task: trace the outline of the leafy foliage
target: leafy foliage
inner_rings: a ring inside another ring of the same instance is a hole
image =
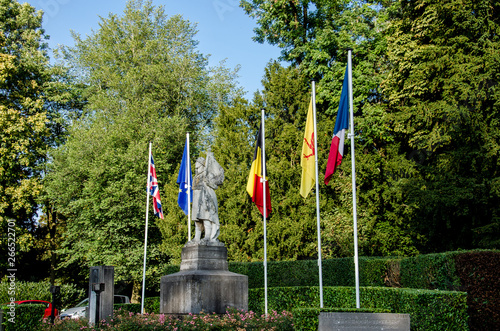
[[[414,171],[404,155],[398,154],[398,145],[388,133],[386,123],[385,101],[379,86],[386,77],[387,58],[386,54],[387,42],[386,34],[390,25],[388,14],[395,9],[367,1],[346,2],[342,1],[302,1],[298,2],[272,1],[245,1],[241,3],[247,13],[257,19],[259,26],[256,31],[256,40],[277,45],[283,49],[283,59],[288,61],[299,70],[306,86],[308,78],[317,80],[317,106],[319,177],[324,170],[330,145],[332,130],[338,105],[347,60],[345,48],[350,47],[353,51],[353,85],[356,144],[356,164],[359,248],[363,255],[412,255],[418,252],[417,247],[425,239],[414,231],[414,224],[402,221],[412,217],[416,205],[402,203],[406,196],[404,184],[406,179],[397,174],[410,174]],[[353,255],[352,198],[351,171],[348,166],[351,161],[350,148],[345,145],[343,165],[328,187],[320,186],[320,205],[324,243],[323,254],[326,258]],[[264,97],[279,96],[272,85],[265,85]],[[303,38],[295,37],[301,30]],[[280,119],[281,113],[276,113],[276,119]],[[300,15],[290,15],[299,11]],[[284,104],[291,104],[284,99]],[[312,207],[309,215],[313,216]],[[297,140],[297,148],[301,143]],[[286,82],[290,83],[291,76]]]
[[[493,1],[449,1],[418,1],[414,3],[402,3],[401,10],[394,21],[389,39],[388,58],[391,64],[387,79],[384,83],[384,91],[389,102],[386,119],[390,134],[400,144],[398,154],[406,154],[415,171],[405,184],[405,189],[408,193],[404,203],[418,207],[412,220],[416,226],[414,230],[428,239],[427,251],[440,251],[455,248],[470,248],[479,243],[488,244],[481,240],[488,236],[487,225],[497,223],[499,200],[498,187],[499,113],[497,76],[499,68],[498,50],[500,22],[497,13],[500,5]],[[476,228],[478,236],[473,236]]]
[[[16,300],[43,300],[51,302],[52,300],[52,295],[50,292],[50,283],[45,281],[43,282],[33,282],[15,281],[15,288]],[[64,284],[60,286],[60,292],[58,295],[56,308],[59,310],[75,305],[85,297],[87,291],[78,287],[73,284]],[[10,301],[9,289],[10,283],[3,280],[0,284],[0,302],[5,303]]]
[[[24,331],[35,330],[40,328],[42,324],[42,317],[44,316],[45,306],[41,304],[35,304],[31,305],[17,305],[14,310],[15,316],[11,317],[8,313],[11,307],[6,306],[2,306],[1,309],[4,310],[4,315],[2,323],[3,330],[8,331]]]
[[[461,289],[468,293],[467,300],[469,319],[469,325],[471,330],[477,330],[494,329],[500,322],[500,281],[497,276],[500,269],[500,251],[480,251],[478,252],[467,252],[455,255],[455,260],[457,275],[460,279],[462,285]]]
[[[168,203],[177,190],[173,173],[181,159],[186,131],[195,130],[193,147],[208,129],[217,106],[231,98],[233,78],[223,66],[210,71],[207,67],[207,59],[196,50],[195,26],[178,16],[168,18],[161,7],[154,7],[151,2],[129,1],[122,17],[112,14],[101,21],[99,30],[84,39],[75,34],[76,46],[62,50],[68,65],[75,71],[79,71],[84,94],[88,101],[81,117],[73,122],[69,130],[70,136],[65,145],[51,152],[53,160],[47,178],[47,193],[56,211],[66,219],[67,226],[60,252],[63,257],[62,267],[75,267],[84,272],[89,265],[115,265],[115,280],[135,281],[134,294],[138,294],[138,282],[142,276],[140,266],[143,258],[148,154],[148,141],[153,143],[153,154],[162,198],[164,205],[165,221],[155,220],[150,212],[148,244],[148,277],[158,277],[158,264],[176,255],[180,242],[185,242],[185,232],[179,231],[174,249],[162,244],[162,238],[170,239],[171,224],[181,225],[177,205]],[[215,85],[225,79],[225,85]]]
[[[497,99],[498,49],[498,3],[490,1],[417,1],[411,2],[389,1],[243,1],[242,6],[249,15],[257,19],[256,41],[271,43],[283,49],[282,58],[310,79],[318,80],[318,113],[335,114],[345,62],[343,48],[353,48],[353,86],[356,145],[356,172],[358,191],[359,248],[363,255],[413,255],[423,252],[441,251],[459,248],[496,247],[498,230],[498,173],[498,104]],[[342,220],[352,209],[347,195],[352,188],[342,179],[331,184],[333,190],[346,198],[335,201],[336,209],[322,208],[323,232],[327,245],[331,240],[342,244],[326,254],[341,256],[349,255],[349,242],[334,237],[352,231],[352,226]],[[348,155],[343,162],[351,161]]]
[[[37,213],[40,209],[43,186],[42,178],[44,173],[48,149],[64,142],[67,120],[73,110],[79,104],[79,99],[70,86],[70,78],[65,68],[55,65],[50,65],[46,41],[47,37],[41,27],[42,21],[42,14],[29,5],[10,0],[1,0],[0,6],[0,92],[0,226],[2,235],[0,243],[2,251],[7,247],[6,241],[7,225],[8,220],[15,220],[15,226],[10,229],[16,231],[17,262],[28,266],[39,253],[34,247],[34,240],[40,237],[37,221]],[[22,279],[28,275],[19,274]]]

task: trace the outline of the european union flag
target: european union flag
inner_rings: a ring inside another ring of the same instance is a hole
[[[180,169],[177,180],[177,184],[179,184],[178,204],[185,214],[188,215],[188,205],[189,201],[192,201],[193,197],[192,189],[187,187],[189,182],[189,186],[192,186],[192,182],[191,167],[188,153],[187,148],[187,139],[185,146],[181,163]],[[188,190],[190,195],[190,199],[188,201]]]

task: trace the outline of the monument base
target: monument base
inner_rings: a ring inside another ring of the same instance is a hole
[[[161,277],[160,292],[160,313],[182,315],[191,313],[196,314],[200,312],[222,314],[226,312],[227,306],[248,311],[248,276],[229,272],[227,266],[227,248],[220,244],[212,245],[208,243],[198,245],[186,245],[182,251],[181,272]]]

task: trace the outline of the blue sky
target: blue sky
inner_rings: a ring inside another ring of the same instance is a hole
[[[205,55],[211,54],[209,65],[215,65],[226,58],[226,65],[230,68],[240,65],[239,82],[246,92],[247,99],[251,99],[257,89],[262,90],[261,80],[267,63],[272,59],[277,59],[280,54],[280,48],[266,44],[258,44],[251,39],[254,35],[253,30],[256,26],[255,21],[244,13],[243,9],[238,6],[239,0],[153,0],[153,5],[158,6],[163,5],[167,16],[181,14],[183,18],[197,24],[198,33],[196,38],[199,42],[198,49]],[[83,36],[90,34],[92,30],[97,31],[99,27],[100,17],[107,18],[109,13],[122,14],[126,5],[126,0],[17,0],[22,3],[27,2],[37,9],[44,10],[43,28],[50,37],[49,45],[53,50],[58,44],[73,45],[73,39],[70,33],[70,29]]]

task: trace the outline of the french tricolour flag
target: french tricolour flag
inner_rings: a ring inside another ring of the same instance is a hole
[[[341,163],[344,151],[344,146],[345,132],[348,128],[349,122],[348,80],[348,72],[346,67],[346,69],[341,95],[335,126],[328,159],[324,182],[327,186],[336,169]]]

